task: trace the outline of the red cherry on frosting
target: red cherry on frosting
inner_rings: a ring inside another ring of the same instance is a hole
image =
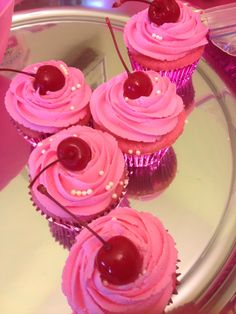
[[[142,96],[148,96],[151,94],[153,87],[151,80],[147,74],[145,74],[145,72],[144,72],[139,71],[128,74],[128,77],[124,83],[124,96],[129,98],[132,99],[136,99]]]
[[[130,283],[135,281],[138,277],[142,270],[142,258],[137,248],[132,241],[127,238],[123,236],[114,236],[108,240],[106,244],[101,247],[97,254],[96,261],[96,265],[101,275],[101,278],[109,283],[116,285],[122,285]]]
[[[150,21],[160,26],[161,25],[165,23],[173,23],[177,21],[180,15],[180,10],[179,6],[176,2],[175,0],[154,0],[150,5],[149,7],[148,14]]]
[[[65,77],[63,73],[55,66],[51,65],[42,65],[44,66],[40,66],[34,76],[35,78],[33,85],[35,90],[39,89],[39,93],[44,96],[48,90],[49,91],[53,92],[62,89],[65,84]]]
[[[88,144],[83,140],[77,137],[69,137],[60,142],[60,143],[57,148],[57,155],[60,162],[65,168],[72,171],[83,170],[91,159],[91,154],[92,156],[91,150]]]

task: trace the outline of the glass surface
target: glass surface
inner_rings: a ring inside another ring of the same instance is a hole
[[[191,110],[191,103],[184,133],[174,145],[177,161],[177,172],[175,178],[165,190],[158,194],[155,190],[147,192],[148,196],[130,196],[129,200],[133,208],[151,212],[159,217],[176,240],[180,261],[181,282],[178,295],[173,298],[174,303],[168,308],[170,310],[188,302],[199,301],[223,266],[232,250],[235,240],[236,219],[235,214],[235,138],[234,134],[236,123],[235,100],[225,87],[223,83],[203,60],[193,78],[193,86],[195,90],[195,109]],[[1,174],[0,197],[2,216],[0,232],[0,244],[2,251],[0,266],[0,312],[8,314],[69,314],[71,311],[61,291],[61,274],[68,252],[56,243],[51,236],[46,222],[34,209],[28,195],[28,182],[26,162],[29,154],[29,147],[18,135],[6,117],[2,115],[0,140],[2,145]],[[70,65],[79,66],[84,70],[88,81],[93,87],[123,70],[117,56],[108,30],[104,23],[105,13],[82,10],[65,9],[49,10],[15,16],[8,50],[3,65],[18,69],[38,61],[53,59],[61,59]],[[128,60],[121,32],[125,17],[112,15],[112,22],[116,29],[116,37],[123,56]],[[2,105],[8,82],[2,76],[1,95]]]

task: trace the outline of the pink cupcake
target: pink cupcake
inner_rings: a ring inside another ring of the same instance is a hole
[[[58,133],[42,141],[32,152],[29,159],[30,191],[34,204],[41,214],[45,216],[50,223],[50,227],[53,234],[58,241],[66,247],[70,247],[73,242],[75,237],[81,229],[81,224],[76,220],[78,219],[83,223],[87,223],[100,216],[105,214],[117,206],[124,193],[126,183],[126,173],[124,159],[117,142],[112,136],[106,133],[83,126],[75,126],[59,132]],[[39,191],[39,186],[44,186],[51,197],[51,200]],[[62,208],[64,206],[67,211]]]
[[[148,96],[142,96],[133,99],[125,96],[125,85],[130,76],[126,73],[120,74],[95,89],[91,97],[90,106],[94,127],[109,132],[117,139],[119,146],[124,154],[128,165],[131,167],[138,167],[147,166],[161,160],[169,147],[173,144],[183,131],[185,119],[185,113],[182,98],[176,94],[176,85],[170,82],[169,78],[163,77],[153,71],[146,71],[145,75],[150,85]],[[131,75],[133,76],[141,72],[133,72]]]
[[[5,98],[6,109],[15,123],[19,131],[24,135],[25,139],[31,142],[34,146],[44,138],[72,125],[80,124],[85,126],[90,120],[89,102],[91,94],[91,88],[85,81],[83,73],[78,69],[72,67],[68,67],[64,62],[51,60],[44,62],[33,64],[25,68],[24,71],[30,73],[30,76],[22,73],[18,74],[13,78]]]
[[[113,314],[162,314],[173,293],[176,293],[176,274],[177,252],[173,238],[166,231],[159,219],[148,213],[138,212],[131,208],[120,208],[113,211],[106,216],[99,218],[88,226],[103,239],[103,243],[86,229],[82,230],[71,250],[64,269],[62,279],[62,289],[74,314]]]
[[[132,16],[126,24],[124,30],[124,40],[127,47],[133,69],[138,70],[146,70],[151,69],[157,71],[163,76],[169,77],[171,81],[176,83],[178,87],[184,84],[191,76],[196,68],[197,64],[203,53],[205,45],[208,43],[206,36],[208,32],[208,28],[201,22],[201,17],[199,13],[195,12],[181,1],[169,0],[162,0],[158,1],[154,0],[150,5],[150,7]],[[122,3],[127,1],[120,1]]]

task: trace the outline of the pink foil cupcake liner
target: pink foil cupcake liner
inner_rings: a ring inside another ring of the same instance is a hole
[[[193,63],[182,68],[175,69],[171,70],[162,70],[157,72],[162,76],[168,77],[171,81],[172,82],[176,84],[177,88],[177,89],[181,87],[183,85],[190,79],[196,68],[199,61],[200,60],[198,60]],[[129,54],[129,56],[131,64],[133,70],[140,71],[145,71],[150,70],[152,69],[143,66],[133,59],[132,55]]]
[[[133,198],[138,199],[145,200],[149,200],[157,196],[167,188],[171,183],[173,181],[176,174],[177,166],[177,160],[176,155],[173,148],[169,147],[164,154],[159,162],[155,163],[152,165],[145,167],[139,167],[130,169],[129,174],[129,183],[127,187],[127,195]]]
[[[79,234],[83,227],[68,224],[64,223],[60,223],[54,220],[50,221],[50,219],[48,219],[49,223],[49,228],[52,235],[56,241],[60,244],[66,249],[70,249],[71,247],[74,243],[77,235]],[[128,200],[124,197],[125,192],[123,192],[121,197],[118,201],[116,205],[111,206],[95,218],[88,222],[86,223],[88,223],[95,219],[108,214],[109,212],[115,208],[124,206],[122,205],[125,204],[129,204]]]
[[[54,239],[66,249],[70,249],[74,242],[77,235],[79,234],[83,227],[79,224],[78,224],[58,218],[52,217],[45,213],[44,209],[38,204],[33,195],[29,190],[29,194],[34,205],[36,209],[49,223],[49,228]],[[125,198],[127,183],[128,185],[128,179],[125,179],[124,182],[123,189],[118,199],[104,210],[98,214],[94,216],[89,220],[84,220],[80,217],[80,221],[84,222],[89,223],[96,219],[109,213],[109,212],[117,207],[123,206],[123,204],[129,204],[128,200]]]
[[[26,141],[32,145],[32,147],[36,147],[38,144],[40,142],[48,137],[52,135],[53,134],[46,133],[42,133],[31,130],[26,129],[26,128],[19,124],[15,121],[12,118],[12,122],[16,128],[18,132]]]
[[[140,155],[130,154],[124,153],[125,162],[126,162],[128,168],[139,167],[147,167],[154,164],[159,163],[160,163],[164,155],[165,155],[169,148],[165,148],[150,154],[144,154]]]

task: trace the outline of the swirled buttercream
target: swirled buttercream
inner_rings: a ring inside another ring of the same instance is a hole
[[[208,32],[208,28],[201,22],[201,18],[199,13],[195,12],[189,7],[185,5],[181,1],[177,1],[180,8],[180,16],[177,22],[173,23],[165,23],[159,26],[154,23],[150,22],[148,15],[148,8],[131,17],[124,27],[124,40],[128,49],[131,53],[144,55],[157,60],[166,61],[172,61],[183,57],[193,50],[207,44],[206,36]]]
[[[14,120],[25,127],[36,131],[48,133],[55,133],[61,129],[77,123],[89,114],[88,105],[91,94],[91,87],[85,82],[83,73],[78,69],[72,67],[68,67],[64,62],[51,60],[46,62],[37,63],[26,67],[24,71],[32,73],[36,73],[37,69],[43,65],[52,65],[59,68],[65,76],[65,84],[63,88],[57,91],[52,92],[48,91],[46,95],[40,95],[38,90],[35,90],[33,85],[34,77],[23,74],[18,74],[13,78],[5,98],[6,109]]]
[[[101,217],[91,223],[90,227],[94,230],[105,240],[107,240],[114,236],[121,235],[131,240],[136,246],[140,252],[143,258],[142,272],[138,278],[134,282],[123,285],[113,285],[102,281],[100,274],[95,262],[97,253],[102,244],[96,237],[86,230],[83,230],[77,238],[75,243],[71,250],[64,269],[62,279],[62,289],[67,299],[75,314],[110,314],[114,313],[119,314],[161,314],[170,299],[176,284],[176,274],[177,253],[174,243],[173,238],[167,233],[159,219],[148,213],[138,212],[131,208],[123,207],[110,212],[107,216]]]
[[[154,142],[160,137],[165,135],[173,130],[176,126],[178,122],[178,116],[183,110],[183,103],[181,98],[176,93],[176,87],[167,77],[162,77],[152,70],[146,72],[153,84],[153,89],[149,97],[143,96],[137,99],[128,99],[123,96],[123,85],[127,77],[127,73],[123,73],[113,78],[107,82],[97,87],[91,97],[90,108],[94,122],[119,137],[133,141]]]
[[[73,136],[77,136],[86,142],[90,147],[92,154],[91,159],[83,170],[79,171],[70,171],[66,169],[58,162],[47,169],[41,174],[31,189],[31,194],[36,205],[41,209],[43,213],[55,218],[61,218],[70,221],[70,217],[57,205],[45,196],[38,192],[37,187],[39,184],[43,184],[51,195],[61,204],[66,207],[69,211],[80,218],[88,220],[95,215],[103,212],[114,200],[114,194],[119,186],[124,173],[124,159],[116,140],[109,134],[83,126],[75,126],[60,132],[42,141],[32,152],[29,159],[29,172],[31,180],[45,167],[52,162],[57,159],[57,146],[63,139]]]

